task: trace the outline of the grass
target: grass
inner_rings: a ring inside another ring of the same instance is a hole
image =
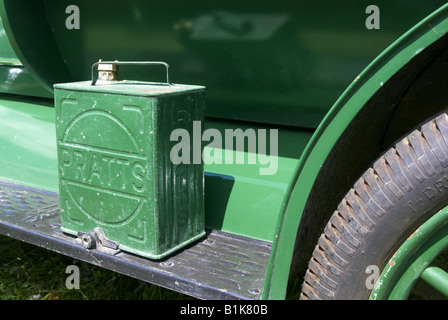
[[[96,266],[32,245],[0,235],[0,300],[170,300],[191,299],[190,297],[114,272]],[[80,282],[79,289],[67,289],[65,282],[69,274],[65,272],[68,265],[77,265],[80,272]]]

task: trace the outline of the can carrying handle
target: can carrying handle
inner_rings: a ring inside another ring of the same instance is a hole
[[[169,79],[169,66],[167,63],[159,61],[116,61],[118,60],[112,61],[102,61],[100,60],[92,65],[92,81],[91,85],[95,85],[98,79],[98,65],[102,64],[113,65],[138,65],[142,66],[155,65],[161,65],[165,66],[166,70],[166,84],[170,86],[172,85]]]

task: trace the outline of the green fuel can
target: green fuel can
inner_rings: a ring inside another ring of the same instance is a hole
[[[62,231],[78,236],[87,248],[94,244],[116,251],[122,250],[153,259],[163,258],[204,235],[204,174],[202,161],[173,163],[171,155],[178,141],[171,139],[172,133],[178,130],[193,135],[194,125],[201,128],[204,120],[204,86],[171,84],[168,73],[168,64],[161,62],[129,62],[110,61],[95,63],[92,68],[92,80],[54,85],[61,216]],[[164,64],[167,72],[167,83],[159,83],[124,80],[118,80],[117,75],[119,65],[135,65],[142,66]],[[190,148],[190,159],[196,149]]]

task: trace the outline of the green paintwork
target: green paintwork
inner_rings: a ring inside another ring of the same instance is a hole
[[[435,289],[442,293],[445,297],[448,297],[448,273],[446,272],[442,269],[438,267],[435,267],[432,266],[428,267],[422,272],[421,277],[422,279]]]
[[[8,65],[20,67],[23,66],[19,59],[17,57],[11,45],[3,27],[1,20],[0,21],[0,65]]]
[[[11,45],[20,61],[31,74],[38,83],[46,90],[51,93],[53,84],[58,83],[72,81],[71,77],[64,71],[66,68],[64,64],[60,59],[58,48],[52,37],[47,20],[45,16],[40,9],[42,5],[41,1],[34,1],[25,3],[21,3],[12,1],[6,2],[2,1],[0,4],[0,9],[3,26]],[[19,15],[26,15],[30,14],[33,18],[23,16],[16,20],[9,19],[9,14],[6,14],[6,6],[9,12],[14,12]],[[48,76],[43,79],[38,75],[45,72]],[[14,28],[14,32],[10,31]]]
[[[423,18],[444,4],[444,1],[409,2],[380,0],[374,3],[381,8],[381,29],[372,31],[365,27],[367,0],[328,1],[324,3],[309,0],[295,1],[227,1],[223,3],[204,1],[167,3],[163,1],[134,1],[130,4],[119,0],[103,1],[75,0],[2,0],[0,4],[6,31],[17,54],[24,65],[49,89],[55,83],[86,80],[90,78],[90,66],[99,59],[130,61],[159,60],[168,62],[172,68],[172,80],[178,83],[200,84],[207,87],[206,116],[309,128],[316,128],[330,108],[355,77],[384,49]],[[65,23],[68,16],[65,12],[68,5],[78,5],[80,12],[80,30],[67,29]],[[145,72],[133,71],[123,74],[124,79],[147,79]]]
[[[223,159],[220,163],[205,164],[206,175],[205,180],[206,220],[208,226],[221,230],[231,232],[269,241],[275,237],[275,228],[278,216],[282,207],[285,193],[288,189],[291,176],[298,163],[299,156],[312,135],[312,131],[299,131],[288,128],[281,128],[278,133],[278,169],[275,175],[260,175],[259,170],[267,165],[260,164],[258,157],[255,164],[251,165],[245,164],[225,164],[225,148],[215,148],[217,152],[221,152]],[[239,128],[245,131],[251,129],[258,133],[260,129],[269,131],[272,127],[247,123],[230,123],[223,121],[216,121],[208,120],[205,124],[206,129],[213,128],[218,130],[224,134],[225,129],[235,129]],[[232,158],[236,158],[237,151],[232,151]],[[244,152],[244,158],[248,157],[247,152]],[[205,149],[209,149],[206,144]]]
[[[30,74],[23,66],[7,65],[0,65],[0,92],[19,95],[23,95],[48,98],[52,97],[52,93],[51,93],[38,84]]]
[[[55,85],[56,130],[57,134],[60,183],[60,194],[62,231],[76,235],[80,232],[88,232],[97,227],[101,228],[108,239],[117,242],[122,250],[153,259],[163,258],[205,235],[204,222],[204,182],[203,163],[193,161],[198,148],[201,155],[201,142],[180,152],[189,158],[183,163],[173,163],[170,151],[179,143],[170,139],[173,130],[182,130],[193,137],[201,134],[204,118],[204,87],[184,85],[172,85],[130,81],[119,81],[98,81],[95,86],[88,81]],[[195,129],[194,124],[199,124],[199,132]]]
[[[423,224],[403,243],[383,270],[372,291],[370,298],[380,300],[390,299],[392,300],[407,299],[415,283],[420,277],[425,278],[431,283],[438,279],[437,283],[435,287],[446,293],[448,286],[444,287],[444,284],[448,284],[446,276],[443,270],[430,266],[433,260],[448,247],[448,207],[445,207]]]
[[[33,96],[51,98],[53,96],[51,92],[43,88],[30,74],[27,69],[25,69],[15,53],[3,28],[2,22],[0,18],[0,92]]]
[[[381,30],[366,30],[365,24],[367,1],[348,1],[324,4],[311,1],[287,1],[227,2],[223,5],[202,1],[177,6],[173,3],[140,1],[130,4],[115,0],[106,2],[55,0],[40,1],[4,0],[0,2],[0,13],[10,42],[21,62],[43,87],[50,89],[56,83],[90,79],[90,66],[99,59],[140,60],[160,60],[170,62],[173,82],[203,85],[207,87],[205,128],[216,128],[221,131],[234,128],[279,129],[278,172],[271,176],[260,176],[258,170],[261,165],[205,164],[205,216],[206,226],[273,242],[273,249],[262,299],[284,298],[295,238],[301,215],[316,176],[330,151],[345,128],[370,97],[411,58],[437,39],[447,30],[444,22],[446,6],[430,17],[431,26],[422,23],[400,38],[409,29],[445,2],[441,1],[419,2],[401,2],[379,1],[375,4],[381,8]],[[4,98],[0,102],[0,112],[8,113],[18,122],[25,122],[49,131],[41,138],[24,130],[2,131],[0,135],[3,150],[11,150],[13,154],[0,158],[0,178],[53,191],[57,190],[56,142],[48,141],[54,134],[54,121],[40,116],[52,113],[35,101],[23,102],[18,97],[11,101]],[[65,8],[70,4],[78,4],[81,12],[81,30],[68,30],[65,26]],[[132,72],[121,76],[126,79],[148,78],[146,73]],[[16,140],[31,141],[30,145],[15,146]],[[18,157],[15,148],[21,148],[26,158]],[[25,165],[31,166],[29,172],[19,172]],[[46,150],[42,143],[49,143]]]
[[[17,183],[56,192],[58,191],[57,176],[56,142],[53,101],[44,99],[32,98],[27,98],[11,95],[2,95],[0,102],[0,179],[6,181]]]
[[[360,110],[379,88],[409,61],[413,57],[421,52],[425,48],[448,32],[448,5],[445,5],[406,33],[372,62],[351,84],[341,96],[321,123],[304,151],[289,190],[285,197],[285,203],[282,214],[279,218],[276,229],[276,236],[273,246],[266,284],[263,294],[264,299],[277,299],[284,298],[296,236],[301,216],[314,182],[326,158],[344,130]]]

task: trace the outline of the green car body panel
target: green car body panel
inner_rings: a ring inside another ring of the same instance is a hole
[[[259,170],[264,164],[205,164],[205,227],[273,243],[261,299],[284,299],[293,261],[301,245],[301,228],[306,228],[309,222],[323,224],[327,221],[317,221],[305,210],[319,190],[318,176],[326,169],[330,156],[345,138],[343,134],[363,111],[373,97],[387,87],[390,79],[423,54],[425,50],[440,41],[448,31],[448,6],[442,1],[404,3],[380,1],[376,3],[381,13],[381,29],[371,31],[365,27],[367,1],[346,1],[342,3],[298,1],[228,3],[224,6],[206,2],[166,4],[160,1],[154,3],[140,2],[130,5],[117,1],[100,2],[82,1],[0,1],[0,11],[4,31],[0,36],[0,91],[4,93],[0,97],[0,180],[59,193],[56,128],[53,97],[53,84],[90,80],[91,65],[100,59],[131,61],[153,60],[170,62],[172,81],[179,83],[202,85],[207,88],[205,102],[205,129],[213,128],[223,132],[227,129],[278,129],[277,172],[273,175],[260,175]],[[66,27],[68,5],[78,5],[80,13],[80,28],[75,30]],[[144,70],[130,70],[119,74],[124,79],[161,80]],[[232,150],[234,156],[241,151]]]

